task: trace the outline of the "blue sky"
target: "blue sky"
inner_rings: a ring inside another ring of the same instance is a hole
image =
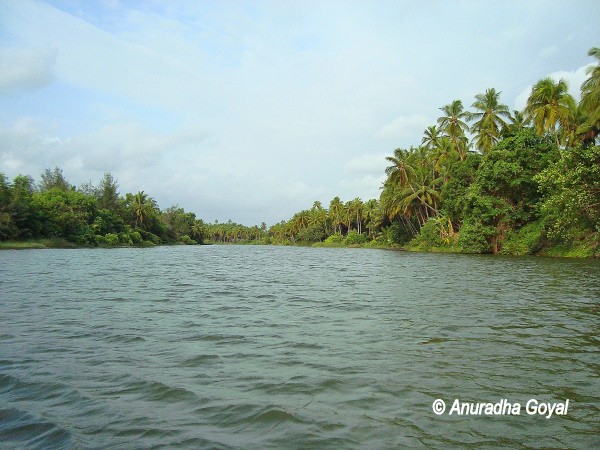
[[[107,170],[119,180],[121,194],[143,190],[155,198],[163,209],[176,203],[207,221],[231,219],[248,225],[281,221],[318,200],[327,205],[336,194],[344,200],[378,197],[386,160],[395,148],[419,144],[424,128],[435,123],[441,106],[459,98],[469,107],[475,96],[491,86],[502,92],[501,100],[512,108],[522,108],[532,84],[547,75],[566,78],[575,96],[584,80],[589,48],[600,45],[600,8],[597,1],[305,1],[63,1],[0,0],[0,171],[11,178],[22,172],[38,179],[43,169],[60,166],[70,183],[97,182]]]

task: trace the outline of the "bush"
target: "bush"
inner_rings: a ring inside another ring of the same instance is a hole
[[[196,241],[192,239],[187,235],[183,235],[178,239],[178,243],[179,242],[186,245],[196,245],[197,243]]]
[[[430,218],[424,223],[415,239],[415,243],[419,246],[426,247],[438,247],[444,244],[441,237],[442,227],[441,219],[435,218]]]
[[[130,239],[134,245],[142,245],[143,241],[143,239],[140,233],[136,231],[133,231],[129,233],[129,235]]]
[[[396,244],[403,245],[407,243],[414,237],[411,233],[408,227],[404,224],[398,222],[394,222],[388,227],[384,230],[387,241],[390,244]]]
[[[137,228],[135,231],[140,233],[144,241],[148,241],[155,245],[160,245],[162,242],[161,238],[155,234],[145,231],[141,229]]]
[[[117,246],[119,243],[119,235],[112,233],[108,233],[104,236],[104,240],[107,245],[112,246]]]
[[[330,236],[323,242],[330,244],[338,243],[342,243],[343,241],[343,237],[339,234],[334,234]]]
[[[314,225],[300,229],[297,235],[297,240],[303,243],[309,244],[322,241],[325,236],[325,232],[322,226]]]
[[[490,239],[496,235],[496,230],[494,227],[481,225],[481,222],[475,221],[468,221],[463,224],[459,234],[458,243],[462,251],[466,253],[491,253],[491,248]]]
[[[543,247],[545,239],[545,231],[541,222],[533,222],[526,225],[521,229],[507,232],[504,240],[502,244],[501,254],[518,255],[535,254]]]
[[[360,234],[355,230],[353,230],[349,232],[343,242],[347,245],[352,245],[363,244],[369,241],[368,237],[364,234]]]
[[[129,234],[125,232],[122,232],[118,234],[119,243],[129,246],[133,245],[132,239],[130,238]]]

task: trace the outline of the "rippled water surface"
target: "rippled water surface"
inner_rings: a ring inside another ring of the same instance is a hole
[[[236,246],[200,246],[144,249],[0,251],[0,448],[364,448],[500,446],[512,447],[595,448],[600,447],[600,262],[533,258],[513,258],[420,254],[358,249],[327,249]],[[526,402],[532,398],[547,402],[570,401],[567,416],[529,416],[523,408],[520,416],[436,416],[431,403],[438,398],[450,405],[455,398],[465,402]]]

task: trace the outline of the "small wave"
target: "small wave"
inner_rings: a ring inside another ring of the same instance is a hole
[[[24,448],[62,448],[69,447],[71,442],[71,434],[66,430],[61,428],[56,424],[39,419],[30,414],[16,409],[12,408],[10,409],[0,409],[0,441],[6,444],[11,443],[18,443]]]
[[[126,384],[125,387],[117,392],[119,394],[137,394],[142,398],[150,401],[167,402],[173,402],[193,400],[198,397],[192,392],[182,387],[172,387],[161,382],[141,380],[135,382]]]
[[[277,407],[270,406],[265,409],[250,419],[250,423],[261,423],[268,424],[288,422],[297,423],[305,423],[307,422],[296,415],[284,410]]]
[[[331,390],[338,390],[344,384],[343,381],[335,378],[330,378],[320,382],[313,386],[313,391],[317,392],[321,392]]]
[[[0,374],[0,393],[10,393],[12,397],[21,400],[37,400],[35,401],[54,399],[68,394],[70,390],[66,385],[52,382],[46,382],[28,381],[9,374]]]
[[[310,343],[298,342],[300,343],[295,343],[291,344],[291,347],[299,349],[312,349],[310,350],[317,349],[321,349],[325,348],[321,345],[314,343]]]
[[[425,345],[430,344],[434,344],[447,342],[453,340],[449,338],[432,338],[428,340],[420,343],[420,344]]]
[[[178,365],[181,367],[197,367],[203,365],[207,363],[219,361],[221,356],[213,354],[203,354],[199,355],[187,359],[183,361]]]
[[[105,339],[106,341],[111,342],[128,343],[145,342],[144,338],[140,336],[127,335],[123,335],[117,334],[119,335],[113,335],[106,338]]]
[[[237,343],[246,341],[248,339],[242,335],[215,334],[197,334],[186,338],[182,338],[183,341],[187,340],[192,341],[206,341],[220,343]]]
[[[313,389],[313,385],[308,383],[300,382],[284,382],[282,383],[257,383],[251,390],[257,389],[271,395],[280,395],[301,394],[299,395],[311,394]]]

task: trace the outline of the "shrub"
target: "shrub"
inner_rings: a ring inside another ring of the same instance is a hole
[[[118,234],[118,236],[119,242],[124,245],[130,246],[133,245],[132,239],[130,238],[129,234],[125,232],[122,232]]]
[[[104,237],[105,242],[106,244],[111,246],[115,246],[119,244],[119,237],[117,234],[111,233],[107,233]]]
[[[187,245],[196,245],[197,243],[196,241],[192,239],[187,235],[183,235],[177,240],[181,243]]]
[[[481,222],[475,221],[468,221],[463,224],[459,234],[458,243],[462,251],[466,253],[491,253],[491,248],[490,239],[497,233],[494,227],[481,225]]]
[[[368,241],[368,237],[364,234],[360,234],[355,230],[353,230],[349,232],[344,240],[344,243],[348,245],[364,244]]]
[[[142,237],[140,233],[136,231],[133,231],[129,233],[130,240],[132,241],[134,245],[141,245],[143,241]]]
[[[342,243],[343,241],[343,237],[339,234],[334,234],[330,236],[323,242],[330,244],[335,243]]]
[[[533,222],[526,225],[521,229],[507,232],[507,233],[503,242],[501,253],[504,254],[516,255],[535,254],[541,249],[544,244],[545,238],[545,233],[542,222]]]
[[[403,245],[407,243],[414,237],[411,233],[408,227],[404,224],[398,222],[394,222],[388,227],[384,230],[387,241],[390,244],[398,244]]]
[[[420,246],[425,247],[438,247],[444,245],[441,236],[442,228],[442,222],[437,218],[430,218],[424,223],[415,239],[415,243]]]

